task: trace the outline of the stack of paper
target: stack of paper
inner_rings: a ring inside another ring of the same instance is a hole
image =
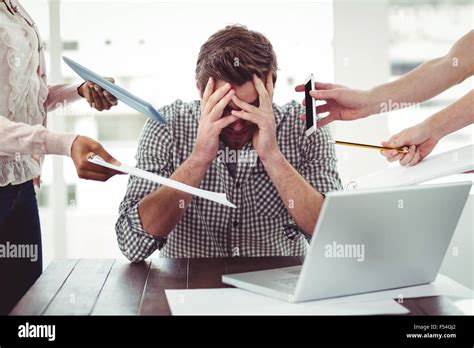
[[[229,288],[225,289],[204,289],[182,290],[166,290],[167,299],[173,315],[365,315],[388,314],[405,314],[410,312],[405,308],[393,300],[361,301],[355,302],[347,301],[335,303],[324,301],[315,301],[292,304],[268,297],[239,289]]]
[[[289,303],[247,291],[233,288],[213,289],[169,290],[165,291],[170,308],[173,315],[365,315],[388,314],[405,314],[409,312],[402,304],[404,299],[410,298],[434,296],[447,296],[460,298],[459,306],[465,314],[472,314],[472,310],[469,306],[474,298],[474,292],[451,279],[443,275],[439,275],[434,283],[423,285],[342,297],[298,303]]]
[[[413,185],[445,176],[464,172],[474,170],[474,145],[469,145],[464,147],[428,157],[416,165],[411,167],[406,167],[402,166],[386,169],[357,179],[345,185],[347,189],[379,188],[388,187]]]

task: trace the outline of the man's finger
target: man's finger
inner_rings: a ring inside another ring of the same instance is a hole
[[[210,77],[206,85],[203,95],[203,102],[206,103],[211,95],[212,95],[214,91],[213,88],[214,86],[213,79],[214,78]]]
[[[306,121],[306,114],[303,114],[299,116],[300,120],[305,121]]]
[[[207,102],[210,97],[214,91],[214,82],[212,77],[209,77],[202,96],[202,101],[200,106],[201,112],[200,118],[202,118],[203,114],[206,109]]]
[[[266,82],[266,89],[271,101],[273,98],[274,89],[273,80],[273,74],[271,70],[267,73]]]
[[[232,115],[237,116],[237,117],[251,122],[257,125],[259,125],[260,118],[258,117],[257,116],[257,115],[243,111],[240,111],[232,110]]]
[[[251,113],[258,113],[259,109],[259,108],[256,107],[245,102],[240,99],[235,95],[232,96],[232,101],[241,109]]]
[[[224,117],[215,122],[214,124],[217,128],[222,130],[223,129],[234,122],[238,120],[239,118],[233,115],[229,115],[229,116]]]
[[[227,106],[232,99],[232,97],[235,93],[235,90],[231,90],[217,103],[209,114],[209,116],[210,120],[214,121],[220,119],[226,106]]]
[[[253,74],[253,81],[256,89],[259,95],[260,106],[264,106],[264,103],[268,104],[269,100],[270,101],[268,92],[264,85],[262,80],[255,74]]]
[[[204,113],[209,114],[216,104],[228,93],[231,88],[231,84],[227,83],[225,84],[219,88],[211,95],[206,103],[204,110]]]

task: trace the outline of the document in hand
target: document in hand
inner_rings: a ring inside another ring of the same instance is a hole
[[[227,200],[226,194],[222,193],[217,193],[196,188],[171,179],[160,176],[137,168],[124,165],[117,166],[104,161],[99,155],[94,155],[89,158],[89,162],[121,172],[136,176],[178,190],[227,206],[232,208],[236,208],[236,206]]]
[[[385,169],[354,180],[346,185],[346,189],[352,188],[353,189],[378,188],[386,187],[407,186],[413,185],[445,176],[462,173],[468,171],[474,170],[474,145],[469,145],[464,147],[430,156],[425,159],[416,165],[411,167],[406,167],[402,166]]]
[[[66,57],[63,57],[63,61],[82,78],[86,81],[90,81],[98,85],[119,100],[139,112],[161,123],[166,123],[166,121],[162,115],[149,103],[131,93],[117,85],[105,79],[99,75],[76,62]]]

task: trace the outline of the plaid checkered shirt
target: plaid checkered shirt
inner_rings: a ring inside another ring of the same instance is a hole
[[[131,262],[140,262],[159,249],[161,257],[221,257],[244,256],[248,257],[304,255],[308,244],[307,238],[290,215],[252,145],[250,141],[236,154],[223,149],[223,144],[199,187],[210,191],[226,193],[229,200],[236,205],[236,209],[194,196],[183,217],[167,237],[159,238],[152,236],[143,229],[138,210],[139,201],[157,188],[161,185],[134,176],[130,177],[125,197],[120,205],[116,229],[119,248]],[[305,136],[305,124],[298,117],[305,112],[305,108],[294,100],[283,106],[273,105],[279,149],[292,166],[318,191],[324,194],[342,188],[336,165],[335,147],[328,142],[331,138],[328,127],[319,128],[310,136]],[[197,134],[200,115],[200,100],[189,103],[179,100],[158,110],[167,120],[167,125],[148,119],[140,137],[136,158],[138,168],[169,178],[173,173],[191,154]],[[237,162],[232,176],[232,168],[226,164],[230,162]],[[297,206],[293,209],[305,209]]]

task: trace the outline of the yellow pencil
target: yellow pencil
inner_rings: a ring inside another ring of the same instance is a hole
[[[366,144],[355,143],[340,141],[328,141],[331,143],[341,145],[352,146],[365,148],[381,150],[396,150],[400,153],[408,153],[408,151],[407,149],[399,148],[390,148],[372,145]]]

